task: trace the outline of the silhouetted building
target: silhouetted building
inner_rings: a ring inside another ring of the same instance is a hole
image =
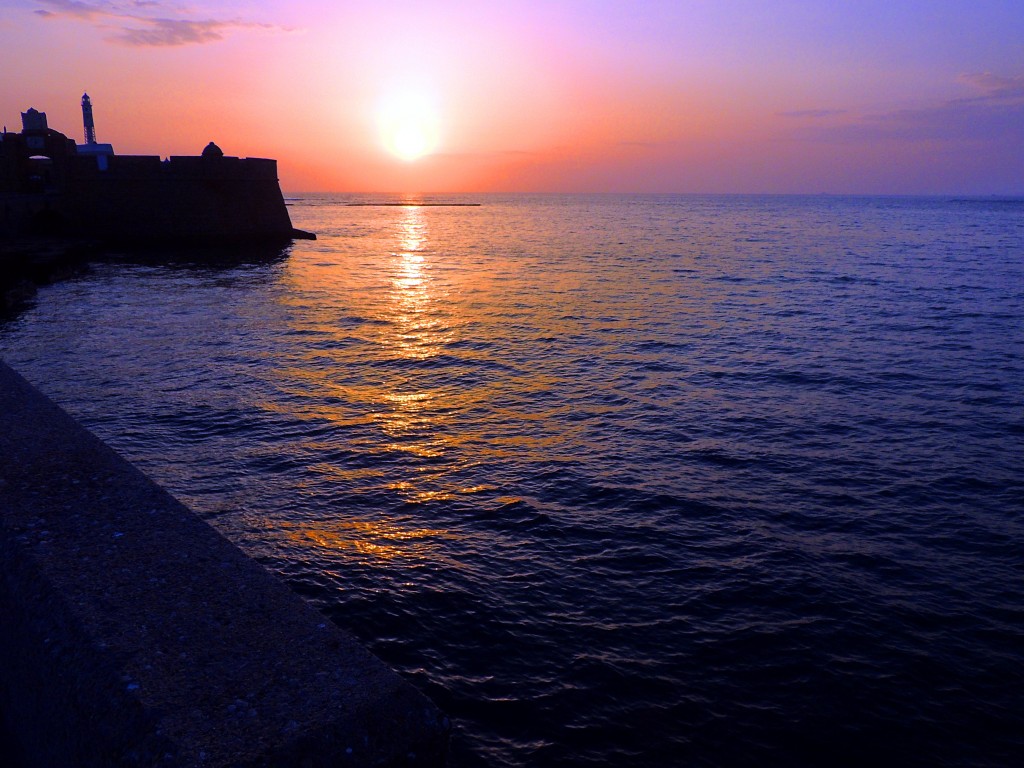
[[[292,228],[277,176],[275,159],[227,157],[212,141],[200,156],[171,157],[163,162],[159,156],[115,155],[111,145],[97,143],[87,94],[82,101],[87,143],[83,146],[47,126],[45,113],[32,109],[22,114],[22,133],[0,133],[0,238],[35,233],[64,234],[124,241],[268,241],[310,236]]]
[[[44,131],[48,128],[47,123],[46,114],[30,107],[27,112],[21,113],[23,127],[23,131]]]

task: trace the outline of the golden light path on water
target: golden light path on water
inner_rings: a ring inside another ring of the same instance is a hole
[[[330,263],[293,260],[288,264],[291,284],[285,297],[320,292],[321,318],[301,321],[300,331],[314,330],[317,350],[307,352],[305,364],[282,370],[282,385],[300,395],[312,407],[307,418],[330,421],[333,429],[346,430],[354,425],[375,426],[381,438],[370,451],[389,463],[404,455],[413,462],[443,460],[455,445],[450,422],[457,395],[451,387],[425,386],[417,375],[394,375],[395,367],[422,365],[444,353],[445,345],[453,341],[460,319],[452,314],[459,304],[448,300],[432,274],[436,252],[431,246],[427,219],[421,207],[410,205],[381,212],[389,218],[379,245],[377,271],[388,283],[355,291],[350,288],[350,265],[334,256]],[[437,539],[451,537],[450,531],[419,526],[411,517],[392,515],[382,508],[374,518],[351,519],[342,505],[335,520],[279,521],[275,526],[289,541],[316,549],[318,556],[332,558],[352,556],[382,560],[430,557]],[[453,500],[456,496],[489,490],[489,486],[453,487],[442,479],[447,469],[414,466],[399,479],[389,479],[382,487],[408,504]],[[368,340],[382,364],[375,373],[354,377],[347,372],[354,362],[344,354],[353,327],[333,320],[340,312],[363,319],[356,332],[373,334]],[[378,476],[384,482],[384,471],[371,466],[352,467],[320,460],[309,468],[339,485]],[[314,438],[308,442],[309,454],[316,455],[325,446]],[[342,306],[356,299],[358,306]]]

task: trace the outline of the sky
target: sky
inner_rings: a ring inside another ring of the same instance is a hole
[[[117,154],[194,155],[213,140],[229,155],[276,158],[285,192],[680,192],[709,193],[1024,194],[1024,0],[680,0],[625,3],[605,0],[418,0],[255,0],[244,2],[137,0],[0,0],[0,123],[20,131],[20,113],[32,106],[47,113],[50,126],[83,142],[80,98],[86,90],[93,101],[98,141],[112,143]]]

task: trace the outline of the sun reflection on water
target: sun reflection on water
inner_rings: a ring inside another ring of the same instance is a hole
[[[440,355],[450,335],[442,313],[438,310],[430,263],[431,252],[426,217],[419,206],[403,207],[395,228],[395,248],[390,254],[389,270],[391,281],[387,307],[387,323],[379,327],[379,344],[391,360],[425,361]],[[373,415],[384,433],[395,440],[387,445],[389,449],[421,458],[439,458],[445,450],[443,431],[438,429],[444,410],[438,406],[436,389],[417,386],[414,375],[392,377],[389,387],[380,395],[382,408]]]
[[[333,551],[350,551],[386,560],[420,557],[428,555],[433,546],[431,542],[439,538],[450,538],[452,534],[443,529],[409,527],[386,521],[353,520],[349,521],[326,522],[315,525],[287,522],[280,525],[289,540],[307,547]]]
[[[383,560],[420,555],[431,549],[428,540],[447,535],[445,531],[408,525],[388,514],[393,505],[450,503],[460,497],[480,492],[483,487],[464,487],[455,477],[462,464],[453,461],[459,440],[450,423],[459,406],[460,390],[452,385],[452,375],[439,360],[458,335],[458,306],[438,269],[437,250],[429,229],[429,213],[413,204],[382,211],[374,235],[373,269],[358,274],[374,276],[373,283],[353,279],[352,265],[341,259],[328,260],[312,253],[292,260],[289,266],[290,293],[316,297],[314,317],[307,311],[293,331],[303,336],[302,352],[289,358],[280,371],[279,388],[288,392],[301,418],[310,425],[310,432],[289,449],[299,455],[337,457],[304,466],[336,489],[350,486],[354,479],[375,487],[380,504],[368,512],[340,505],[337,519],[314,524],[291,522],[280,524],[278,533],[292,541],[300,541],[334,557],[369,555]]]
[[[438,291],[431,274],[433,252],[430,247],[426,217],[422,208],[414,205],[397,209],[402,212],[396,227],[396,248],[391,254],[388,270],[391,280],[388,306],[383,309],[389,327],[380,341],[396,355],[404,359],[422,360],[440,355],[444,344],[452,338],[450,328],[438,306]]]

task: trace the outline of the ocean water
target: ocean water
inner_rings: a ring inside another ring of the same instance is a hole
[[[478,207],[350,206],[400,198],[308,195],[291,201],[292,223],[320,235],[275,254],[234,254],[203,264],[196,253],[134,255],[41,290],[33,306],[0,325],[0,356],[434,699],[454,719],[453,766],[1012,765],[1024,757],[1024,201],[918,198],[622,196],[484,196],[425,200],[483,203]]]

